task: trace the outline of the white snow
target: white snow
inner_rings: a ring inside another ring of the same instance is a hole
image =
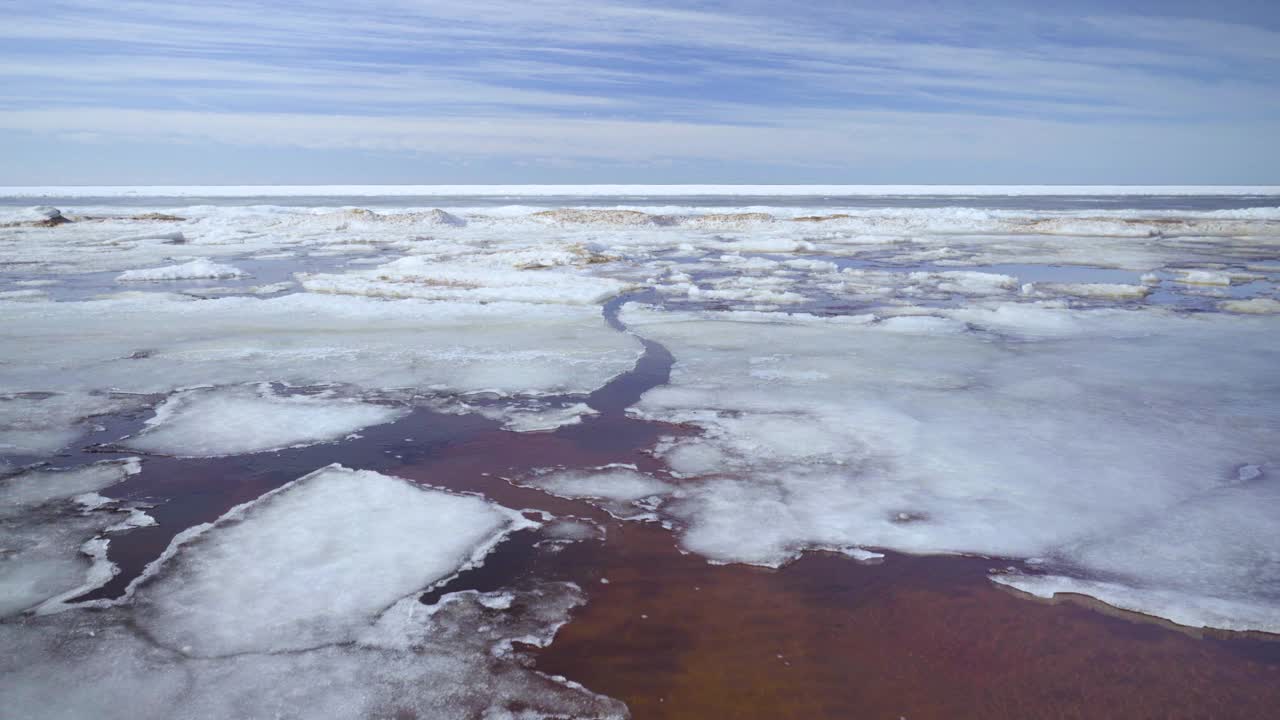
[[[117,277],[118,282],[145,282],[202,279],[213,279],[242,277],[247,274],[233,266],[211,262],[206,258],[198,258],[186,263],[161,267],[126,271]]]
[[[404,416],[407,409],[359,402],[353,399],[278,395],[268,387],[233,386],[226,388],[188,390],[174,394],[158,407],[143,432],[119,443],[136,451],[184,457],[209,457],[262,452],[309,445],[336,440],[369,426],[392,422]]]

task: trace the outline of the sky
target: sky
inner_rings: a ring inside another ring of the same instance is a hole
[[[89,184],[673,183],[1280,184],[1280,2],[1161,0],[955,2],[828,0],[685,2],[614,0],[432,0],[155,3],[135,0],[8,0],[0,8],[0,185]]]

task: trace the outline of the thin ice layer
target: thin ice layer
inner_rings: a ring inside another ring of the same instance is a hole
[[[275,380],[297,386],[342,384],[355,393],[397,389],[417,394],[496,393],[506,395],[586,394],[631,367],[640,353],[636,339],[606,327],[595,307],[496,303],[488,305],[297,294],[270,299],[240,297],[198,301],[164,294],[137,294],[105,300],[45,303],[43,310],[14,302],[0,325],[0,450],[48,453],[76,439],[82,418],[120,406],[119,393],[167,394],[181,388]]]
[[[0,393],[46,389],[54,376],[59,390],[108,388],[135,393],[167,393],[183,387],[275,380],[298,386],[342,383],[368,389],[414,388],[422,391],[526,393],[587,393],[631,367],[639,353],[638,342],[605,326],[597,308],[500,303],[482,305],[405,300],[389,302],[357,297],[324,296],[303,293],[268,299],[240,297],[196,301],[163,294],[141,294],[101,300],[51,303],[40,309],[22,303],[8,309],[0,334]]]
[[[189,655],[207,657],[240,653],[297,650],[350,641],[382,611],[407,595],[435,583],[483,557],[509,531],[530,525],[521,515],[476,497],[421,487],[407,481],[369,471],[354,471],[332,464],[254,502],[231,511],[211,526],[184,535],[175,545],[176,555],[165,563],[159,576],[141,587],[136,597],[138,624],[158,642]]]
[[[103,490],[140,471],[141,463],[136,457],[125,460],[110,460],[65,470],[49,469],[35,469],[0,479],[0,518],[21,514],[28,509],[56,500],[69,499],[76,496]]]
[[[105,558],[106,541],[98,536],[120,525],[121,517],[95,497],[85,495],[112,486],[140,470],[137,460],[103,462],[67,470],[31,470],[0,480],[0,617],[32,609],[59,598],[75,596],[109,579],[116,570]],[[94,502],[75,502],[72,497],[93,498]]]
[[[19,392],[0,395],[0,455],[42,455],[51,454],[75,442],[87,429],[82,421],[95,415],[119,412],[135,408],[144,403],[142,398],[81,391],[66,392]]]
[[[341,398],[278,395],[268,387],[233,386],[229,388],[199,389],[176,393],[159,406],[143,432],[122,442],[123,446],[143,452],[185,457],[212,457],[270,451],[337,440],[366,427],[394,421],[406,415],[406,409]]]
[[[634,332],[665,344],[677,358],[670,385],[646,392],[637,410],[646,416],[699,425],[705,433],[668,442],[662,453],[672,469],[691,478],[680,497],[663,507],[684,525],[683,546],[716,561],[780,565],[807,547],[861,546],[919,553],[967,553],[1043,559],[1062,573],[1172,595],[1183,604],[1176,614],[1165,604],[1143,608],[1182,620],[1203,615],[1217,624],[1280,630],[1280,624],[1253,613],[1225,619],[1207,609],[1226,605],[1275,608],[1280,587],[1272,532],[1240,532],[1240,517],[1280,512],[1274,493],[1230,491],[1243,464],[1265,468],[1258,483],[1269,483],[1280,440],[1280,326],[1275,318],[1110,310],[1081,311],[1049,306],[997,304],[869,323],[865,319],[728,313],[670,313],[628,308],[622,318]],[[1133,534],[1135,528],[1158,527],[1163,553]],[[1176,520],[1195,507],[1196,521]]]

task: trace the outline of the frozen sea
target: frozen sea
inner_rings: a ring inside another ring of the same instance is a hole
[[[1208,711],[1206,683],[1229,692],[1242,718],[1280,703],[1269,676],[1280,662],[1280,261],[1280,188],[719,186],[333,187],[0,188],[0,649],[0,698],[21,717],[655,717],[693,713],[762,717],[829,695],[806,714],[1025,717],[1029,707],[1096,716],[1126,692],[1114,681],[1138,664],[1154,668],[1137,714]],[[1043,672],[1014,676],[1021,647],[1058,648]],[[976,666],[1018,689],[964,696]],[[871,656],[901,658],[912,670],[865,666]],[[744,686],[764,688],[758,702],[732,705]],[[683,648],[672,660],[650,638]]]

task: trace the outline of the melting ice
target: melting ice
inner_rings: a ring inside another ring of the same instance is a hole
[[[86,609],[70,601],[111,578],[110,540],[150,521],[142,508],[107,498],[139,468],[136,460],[75,465],[82,447],[184,457],[231,456],[334,441],[424,408],[484,416],[517,433],[599,421],[590,394],[632,368],[650,340],[675,356],[670,383],[646,391],[631,414],[685,426],[651,450],[665,468],[656,474],[625,467],[531,470],[514,482],[597,504],[622,519],[662,519],[687,550],[713,561],[778,565],[814,548],[868,559],[884,551],[989,555],[1018,570],[992,579],[1037,595],[1074,592],[1185,624],[1280,632],[1280,466],[1280,211],[1273,199],[1192,198],[1187,205],[1123,199],[1009,207],[956,198],[953,207],[878,207],[869,199],[767,198],[748,208],[670,196],[619,204],[595,192],[564,208],[534,189],[529,197],[423,207],[381,200],[378,208],[167,203],[162,213],[128,198],[0,212],[0,641],[0,695],[21,714],[44,717],[375,716],[623,716],[622,704],[526,668],[514,642],[547,643],[585,594],[570,585],[536,582],[491,593],[454,593],[428,608],[417,595],[475,562],[526,518],[486,500],[352,469],[325,467],[200,527],[186,529],[121,600]],[[635,290],[616,328],[601,315],[601,305]],[[598,529],[562,520],[563,538],[596,537]]]

